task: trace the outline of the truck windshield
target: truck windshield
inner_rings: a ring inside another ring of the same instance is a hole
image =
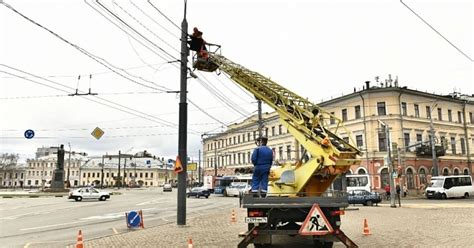
[[[431,183],[431,187],[442,187],[443,185],[443,180],[441,179],[437,180],[432,180]]]

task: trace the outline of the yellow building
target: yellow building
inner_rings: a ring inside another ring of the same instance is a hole
[[[419,189],[433,174],[433,160],[430,147],[430,120],[433,126],[435,147],[439,150],[437,158],[439,175],[472,174],[474,169],[472,162],[474,142],[474,96],[456,94],[440,95],[409,89],[389,82],[384,84],[378,83],[374,86],[367,81],[362,90],[317,104],[343,121],[350,134],[339,128],[338,135],[352,143],[364,152],[361,165],[351,168],[351,173],[366,173],[370,174],[372,189],[379,189],[388,184],[389,170],[387,163],[387,135],[382,131],[381,122],[389,126],[393,165],[403,184],[413,191]],[[205,175],[214,175],[216,167],[218,176],[233,174],[246,167],[251,167],[250,156],[255,146],[254,140],[257,135],[257,116],[253,116],[243,122],[228,126],[227,132],[205,137],[203,143]],[[274,151],[276,161],[299,159],[302,149],[295,139],[280,125],[276,112],[263,115],[265,133],[269,138],[269,145]],[[334,128],[336,121],[328,120],[328,128]]]

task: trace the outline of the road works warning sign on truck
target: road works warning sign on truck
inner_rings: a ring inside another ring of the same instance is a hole
[[[325,235],[333,232],[333,228],[332,227],[319,206],[319,204],[314,204],[306,218],[299,231],[300,236],[301,235]]]

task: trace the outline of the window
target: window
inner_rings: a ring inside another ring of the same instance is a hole
[[[269,135],[268,136],[269,129],[267,128],[265,128],[265,136],[268,137]]]
[[[330,120],[330,124],[335,124],[335,120],[333,116],[335,115],[335,112],[331,112],[330,115],[331,113]]]
[[[456,154],[456,142],[454,137],[451,137],[451,148],[452,154]]]
[[[250,141],[251,139],[251,133],[248,133],[247,136],[247,140]]]
[[[452,110],[448,109],[448,121],[451,122],[452,122]]]
[[[464,138],[460,138],[461,150],[461,154],[466,154],[466,153],[465,139]]]
[[[442,115],[442,109],[441,108],[437,108],[438,116],[438,120],[442,121],[443,120]]]
[[[429,120],[431,117],[431,110],[430,106],[426,106],[426,116]]]
[[[237,156],[238,160],[238,164],[241,164],[241,153],[238,153]]]
[[[275,136],[275,127],[273,127],[275,126],[271,127],[271,132],[272,136]]]
[[[243,134],[242,137],[242,142],[245,142],[245,134]]]
[[[282,125],[279,125],[278,128],[278,135],[279,135],[283,134],[282,129]]]
[[[283,148],[281,145],[279,148],[279,159],[283,159]]]
[[[233,140],[233,144],[236,144],[236,137],[234,135]]]
[[[410,143],[410,134],[408,133],[404,133],[404,143],[405,147],[408,147]]]
[[[291,160],[290,159],[292,158],[291,153],[291,146],[289,145],[288,144],[286,148],[287,152],[287,159]]]
[[[407,106],[406,102],[402,102],[401,104],[402,112],[401,114],[404,116],[407,116]]]
[[[148,178],[148,173],[145,173],[145,178]]]
[[[342,121],[347,121],[348,117],[347,119],[347,109],[342,109]]]
[[[417,143],[421,142],[422,140],[422,134],[416,134],[416,139]]]
[[[469,117],[471,125],[472,124],[474,124],[474,118],[473,120],[474,116],[473,118],[473,113],[471,112],[469,112]]]
[[[237,144],[238,144],[242,143],[240,141],[240,136],[241,135],[237,136]]]
[[[360,105],[358,105],[354,107],[355,109],[355,119],[360,119],[361,117],[361,110]]]
[[[381,116],[386,115],[386,113],[385,102],[379,102],[377,103],[377,107],[378,115]]]
[[[418,104],[414,104],[415,117],[419,118],[420,117],[419,110],[419,105]]]
[[[385,132],[379,132],[378,135],[379,151],[383,152],[387,151],[386,137]]]
[[[363,147],[363,139],[362,135],[356,135],[356,143],[357,147]]]
[[[461,111],[456,112],[458,113],[458,123],[462,123],[462,115]]]

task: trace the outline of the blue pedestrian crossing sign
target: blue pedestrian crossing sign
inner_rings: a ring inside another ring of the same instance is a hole
[[[131,211],[127,213],[126,212],[126,216],[127,226],[130,228],[144,227],[143,224],[143,218],[141,210],[139,211]]]
[[[35,134],[33,130],[29,129],[24,132],[24,137],[28,139],[32,139],[33,138]]]

